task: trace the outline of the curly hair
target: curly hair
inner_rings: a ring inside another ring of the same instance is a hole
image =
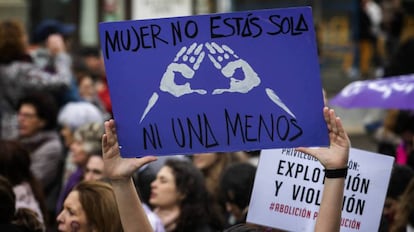
[[[206,187],[203,175],[200,170],[195,167],[190,161],[177,159],[168,159],[164,165],[171,169],[175,178],[176,190],[185,196],[180,203],[180,214],[175,231],[195,231],[199,227],[203,225],[211,225],[213,221],[210,206],[209,206],[211,199]]]
[[[0,22],[0,63],[9,63],[15,60],[20,60],[26,55],[26,51],[27,45],[25,41],[26,37],[26,33],[24,28],[22,24],[18,21],[12,20],[7,20]]]

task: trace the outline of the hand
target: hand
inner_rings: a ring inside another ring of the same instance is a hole
[[[209,52],[208,56],[211,61],[218,70],[220,70],[224,77],[230,79],[230,87],[227,89],[215,89],[212,94],[221,94],[226,92],[247,93],[251,90],[259,85],[261,81],[258,75],[250,65],[244,60],[240,58],[235,53],[231,48],[226,45],[219,46],[219,45],[213,42],[211,43],[206,43],[205,45]],[[239,79],[235,78],[234,75],[238,69],[243,73],[243,78]]]
[[[193,43],[189,48],[183,46],[180,51],[176,55],[174,60],[167,68],[161,80],[160,85],[160,89],[165,92],[167,92],[176,97],[180,97],[183,95],[194,93],[202,94],[202,95],[207,93],[207,91],[202,89],[192,89],[189,82],[187,82],[184,84],[177,84],[175,81],[177,73],[189,80],[193,78],[200,65],[204,58],[205,53],[202,51],[203,45],[201,44],[197,46],[197,43]]]
[[[122,158],[120,154],[119,146],[115,126],[115,120],[109,120],[104,123],[105,129],[105,133],[102,138],[102,146],[104,165],[104,172],[107,177],[111,180],[129,180],[129,179],[137,169],[150,162],[157,160],[157,157],[152,156],[148,156],[140,158]]]
[[[348,163],[349,152],[350,148],[350,141],[347,134],[344,129],[342,124],[340,118],[336,116],[334,110],[324,106],[323,112],[326,123],[329,131],[330,145],[328,148],[308,148],[300,147],[295,149],[299,151],[311,155],[319,160],[323,166],[327,169],[337,169],[346,167]]]
[[[49,35],[46,42],[46,46],[52,56],[55,56],[60,53],[65,51],[66,50],[64,40],[62,36],[58,34],[53,34]]]

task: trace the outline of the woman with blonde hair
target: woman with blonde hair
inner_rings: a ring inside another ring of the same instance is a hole
[[[111,232],[121,232],[123,231],[114,193],[111,186],[107,183],[99,181],[84,181],[76,185],[66,198],[64,202],[64,207],[58,216],[57,216],[58,230],[63,232],[68,231],[72,231]]]

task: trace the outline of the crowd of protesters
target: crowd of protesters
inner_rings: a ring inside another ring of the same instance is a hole
[[[0,21],[0,231],[130,231],[131,227],[149,228],[156,232],[171,231],[222,231],[228,229],[235,231],[261,231],[266,229],[244,225],[257,164],[257,153],[244,152],[195,154],[191,156],[176,156],[136,159],[135,163],[119,157],[111,148],[116,142],[116,134],[111,132],[110,144],[107,140],[108,132],[115,128],[114,121],[103,122],[112,119],[112,110],[102,57],[98,48],[71,48],[69,38],[76,28],[53,20],[45,20],[35,29],[36,47],[29,43],[29,37],[21,22],[10,20]],[[389,118],[377,132],[379,152],[397,157],[384,209],[381,231],[403,231],[414,226],[413,194],[414,158],[414,114],[410,111],[389,111]],[[389,31],[388,52],[394,57],[387,60],[386,75],[396,75],[414,73],[414,51],[413,40],[408,40],[397,50],[399,33],[392,31],[392,19],[386,26]],[[347,158],[348,140],[346,135],[342,138],[343,154]],[[322,228],[339,229],[339,227],[323,227],[337,219],[316,224]],[[339,122],[334,121],[333,126],[343,130]],[[335,190],[331,193],[341,196],[343,192]],[[314,152],[308,149],[301,148],[305,152]],[[323,210],[321,215],[331,212]],[[395,17],[400,17],[400,10]],[[132,207],[125,207],[135,203]]]

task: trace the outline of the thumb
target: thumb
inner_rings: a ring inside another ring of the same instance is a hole
[[[158,158],[155,156],[145,156],[140,158],[136,158],[135,157],[134,162],[135,160],[134,165],[136,168],[137,169],[143,166],[144,166],[144,165],[157,160]]]

